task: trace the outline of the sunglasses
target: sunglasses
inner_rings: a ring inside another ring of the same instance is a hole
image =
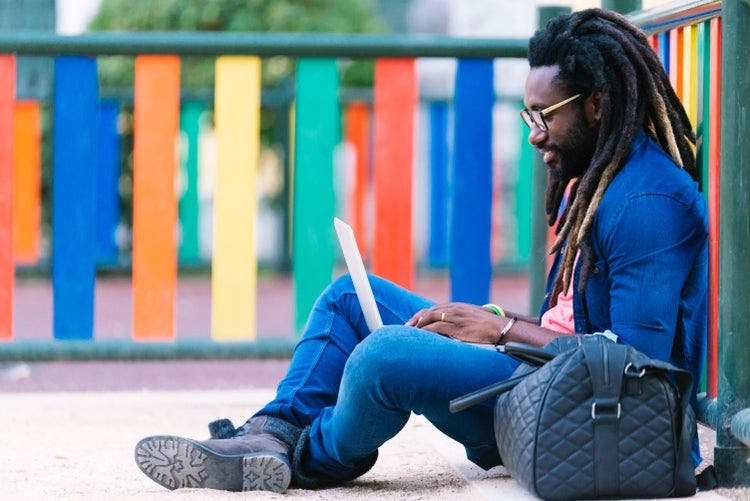
[[[525,108],[520,111],[520,116],[530,128],[536,127],[543,132],[548,132],[548,127],[544,118],[556,110],[580,97],[582,94],[577,94],[541,110],[530,110]]]

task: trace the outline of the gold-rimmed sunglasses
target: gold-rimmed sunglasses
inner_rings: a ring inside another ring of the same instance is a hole
[[[554,111],[575,100],[581,96],[581,94],[577,94],[541,110],[530,110],[525,108],[520,111],[520,115],[526,124],[531,128],[535,127],[544,132],[548,131],[548,127],[544,118]]]

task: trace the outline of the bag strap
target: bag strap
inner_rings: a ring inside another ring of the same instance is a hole
[[[594,478],[597,493],[619,493],[619,478],[617,474],[619,462],[618,454],[612,452],[617,450],[619,439],[619,421],[621,413],[621,405],[620,400],[623,376],[625,371],[628,348],[623,345],[619,345],[609,342],[603,343],[600,339],[584,339],[583,351],[592,384],[594,400],[591,409],[591,416],[594,423]]]
[[[527,373],[498,382],[452,400],[449,403],[449,412],[455,413],[478,404],[488,399],[506,392],[512,389],[530,374],[536,371],[536,367],[535,369]]]

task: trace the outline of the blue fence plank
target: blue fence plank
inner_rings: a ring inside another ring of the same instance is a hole
[[[658,35],[658,56],[668,74],[670,65],[670,38],[668,30],[667,32],[663,32]]]
[[[75,56],[61,56],[55,59],[53,132],[54,143],[53,166],[53,239],[52,268],[54,311],[54,338],[59,339],[91,339],[93,335],[96,232],[95,220],[96,176],[96,155],[98,112],[98,92],[96,62],[93,58]]]
[[[431,268],[445,268],[448,263],[448,170],[449,159],[448,138],[448,104],[444,102],[432,102],[429,107],[430,131],[430,181],[431,185],[430,194],[430,228],[428,252],[428,263]]]
[[[120,215],[119,183],[120,171],[121,140],[117,126],[120,109],[118,101],[107,100],[102,102],[99,107],[97,171],[96,176],[96,214],[97,236],[96,261],[98,265],[112,265],[117,263],[119,252],[115,237]]]
[[[481,304],[488,302],[491,276],[491,264],[490,245],[492,192],[492,115],[494,102],[493,73],[493,61],[486,59],[463,59],[458,62],[455,90],[454,158],[450,197],[450,276],[452,300]]]

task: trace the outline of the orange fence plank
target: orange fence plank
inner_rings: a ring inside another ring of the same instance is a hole
[[[721,76],[721,21],[718,17],[710,21],[710,84],[709,106],[711,115],[709,137],[709,195],[708,200],[709,222],[709,248],[708,323],[707,386],[707,393],[710,398],[716,398],[718,385],[717,379],[718,363],[718,300],[719,278],[719,240],[720,158]]]
[[[35,265],[39,258],[39,246],[41,203],[41,110],[38,102],[31,100],[24,100],[16,103],[14,120],[13,179],[13,240],[15,263],[23,265]]]
[[[15,93],[16,73],[15,57],[11,55],[0,55],[0,340],[10,340],[12,336],[13,322],[14,272],[12,236],[12,150],[13,120]]]
[[[366,205],[369,182],[369,147],[370,131],[369,120],[370,110],[367,104],[359,102],[355,102],[348,105],[345,110],[345,137],[347,142],[351,144],[354,149],[355,157],[353,177],[350,187],[349,198],[349,210],[348,219],[354,231],[360,251],[365,259],[368,255],[368,245],[369,239],[366,224]]]
[[[372,269],[375,273],[407,288],[412,288],[414,277],[414,256],[412,236],[412,197],[414,114],[417,103],[417,85],[414,59],[381,58],[375,64],[374,117],[375,232]]]
[[[178,164],[175,145],[178,136],[180,92],[180,61],[178,57],[166,55],[143,55],[135,58],[134,158],[133,219],[133,335],[137,340],[174,338],[176,281],[177,274],[176,251],[177,199],[175,192],[175,178]]]
[[[683,37],[684,39],[683,29],[675,29],[670,31],[670,42],[669,75],[672,86],[680,100],[682,99],[683,91]]]

